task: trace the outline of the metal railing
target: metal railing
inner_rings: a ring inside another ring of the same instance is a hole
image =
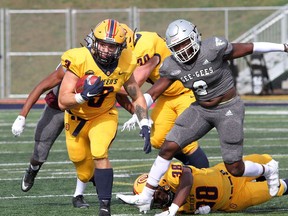
[[[255,41],[259,40],[264,41],[282,42],[287,41],[288,30],[287,21],[287,5],[283,7],[250,7],[224,8],[163,8],[147,9],[134,7],[118,9],[102,9],[80,10],[75,9],[53,10],[18,10],[0,9],[0,46],[2,59],[0,57],[0,98],[25,98],[34,86],[45,76],[52,71],[59,63],[61,54],[68,49],[79,46],[90,30],[95,27],[95,20],[102,20],[108,18],[113,18],[128,24],[134,29],[135,27],[139,30],[155,31],[163,35],[168,24],[174,19],[181,18],[192,20],[196,23],[200,23],[205,18],[205,22],[201,24],[200,29],[203,35],[219,35],[236,42]],[[255,11],[263,11],[272,14],[259,23],[236,39],[233,40],[233,31],[238,30],[234,34],[239,35],[238,28],[235,23],[234,17],[237,12],[241,14]],[[243,64],[243,59],[236,63],[240,66],[240,75],[246,73],[248,67]],[[243,83],[244,87],[250,83],[239,75],[239,83]],[[287,62],[286,65],[277,70],[283,73],[287,68]]]

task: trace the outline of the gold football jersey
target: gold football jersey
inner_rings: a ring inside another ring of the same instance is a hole
[[[83,77],[87,72],[91,73],[92,71],[96,76],[100,76],[104,83],[104,88],[103,93],[99,96],[69,110],[73,113],[73,114],[81,118],[88,120],[96,117],[108,111],[113,108],[116,102],[116,94],[127,80],[129,79],[133,72],[137,64],[136,59],[131,50],[127,49],[124,49],[118,61],[118,64],[114,71],[109,71],[109,70],[104,73],[101,69],[96,63],[87,47],[80,48],[71,49],[67,51],[63,54],[61,58],[61,62],[63,66],[67,65],[67,60],[69,63],[69,70],[79,77]]]
[[[232,190],[233,186],[229,178],[231,178],[229,174],[224,170],[224,164],[223,167],[223,171],[218,164],[217,168],[213,167],[206,169],[205,168],[199,169],[192,166],[189,166],[192,171],[193,177],[193,185],[186,203],[178,211],[193,212],[201,206],[206,205],[212,206],[211,210],[216,210],[222,208],[220,207],[225,206],[231,197]],[[182,173],[182,164],[178,162],[171,164],[168,170],[160,181],[160,185],[165,184],[165,180],[169,183],[170,189],[175,193],[179,185],[180,181],[180,177]]]
[[[159,69],[161,65],[165,58],[171,55],[171,53],[166,44],[165,40],[161,37],[155,32],[151,32],[141,31],[136,33],[136,42],[135,47],[133,51],[137,59],[137,64],[141,66],[142,65],[143,65],[150,59],[155,55],[160,57],[160,61],[158,65],[154,69],[151,73],[147,81],[149,83],[153,84],[160,78]],[[175,96],[180,94],[184,92],[191,91],[191,90],[184,88],[184,87],[180,81],[175,81],[163,94],[163,95],[168,96]]]

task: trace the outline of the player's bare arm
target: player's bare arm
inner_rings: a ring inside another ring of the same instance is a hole
[[[133,114],[134,112],[134,107],[130,100],[129,99],[126,95],[117,93],[116,95],[116,99],[119,104],[130,113]]]
[[[154,102],[174,81],[169,79],[165,77],[162,77],[156,81],[153,85],[146,93],[148,93],[152,98]]]
[[[64,75],[64,72],[61,66],[59,67],[57,67],[55,71],[54,71],[46,77],[36,86],[34,88],[29,94],[29,95],[20,113],[21,116],[27,117],[28,114],[31,108],[36,102],[42,94],[48,90],[49,90],[61,83],[62,80]]]
[[[157,55],[155,55],[147,61],[144,65],[137,66],[133,73],[136,81],[140,87],[143,85],[150,75],[150,74],[155,68],[159,63],[160,61],[160,57]]]
[[[137,66],[136,68],[133,72],[134,76],[135,79],[138,84],[139,87],[141,87],[149,77],[151,72],[152,72],[159,63],[160,61],[160,57],[156,55],[155,55],[144,64],[145,65]],[[123,87],[122,87],[120,91],[121,94],[126,94],[127,96],[127,93]]]
[[[174,203],[178,206],[180,207],[181,206],[185,203],[186,198],[189,196],[192,186],[193,182],[193,178],[192,171],[189,167],[184,167],[183,165],[183,170],[180,179],[180,183],[177,189],[173,202]]]
[[[58,104],[61,110],[65,110],[73,107],[77,105],[78,105],[75,98],[75,87],[77,82],[79,78],[72,72],[69,70],[68,69],[64,76],[59,92]]]
[[[228,57],[227,55],[227,59],[233,59],[246,56],[247,55],[249,55],[253,53],[257,53],[276,52],[282,51],[284,52],[288,52],[288,45],[286,44],[279,44],[267,42],[254,42],[252,43],[232,43],[233,48],[232,52]]]
[[[124,87],[129,96],[131,97],[134,105],[135,111],[135,113],[140,121],[143,119],[147,119],[148,117],[147,107],[145,99],[142,93],[140,88],[135,80],[133,73],[130,78],[126,82],[124,85]]]

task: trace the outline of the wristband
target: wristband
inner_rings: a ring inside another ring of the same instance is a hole
[[[284,51],[287,52],[288,52],[288,44],[286,42],[284,45]]]
[[[149,127],[149,120],[147,118],[143,118],[139,123],[140,128],[142,128],[142,126],[146,126],[145,125]]]
[[[273,52],[285,51],[285,47],[284,44],[280,44],[265,42],[253,42],[253,54],[254,52],[258,53]]]
[[[179,206],[174,203],[173,202],[169,208],[169,210],[170,214],[175,215],[176,215],[177,212],[179,208]]]
[[[142,95],[144,96],[147,106],[148,110],[154,102],[150,94],[146,93]]]
[[[75,99],[78,104],[83,104],[85,101],[81,95],[82,94],[79,93],[75,94]]]

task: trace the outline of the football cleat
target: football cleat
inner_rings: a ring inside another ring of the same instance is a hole
[[[108,200],[100,200],[100,203],[99,216],[111,216],[110,209],[110,201]]]
[[[127,204],[134,205],[138,208],[140,212],[142,212],[146,214],[151,208],[152,202],[154,200],[150,199],[145,199],[139,195],[130,195],[116,194],[116,199],[120,199],[122,201]]]
[[[34,180],[37,174],[40,169],[36,170],[33,170],[30,165],[29,165],[28,169],[27,169],[23,178],[22,177],[21,189],[24,193],[25,192],[29,191],[32,187],[34,183]]]
[[[278,162],[272,159],[271,161],[266,164],[266,166],[268,166],[270,171],[265,175],[265,179],[266,178],[269,190],[269,192],[272,197],[277,195],[277,193],[280,187],[279,174],[278,166]]]
[[[84,196],[83,195],[79,195],[77,196],[72,198],[72,203],[75,208],[89,208],[89,204],[85,202],[87,201],[84,200]]]

